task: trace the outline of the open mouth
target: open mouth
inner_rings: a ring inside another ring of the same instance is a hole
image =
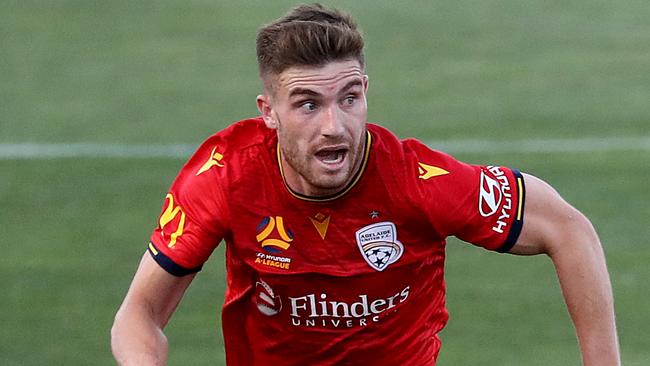
[[[317,151],[315,155],[318,160],[327,165],[337,165],[343,162],[347,153],[348,149],[344,148],[335,148],[331,149],[328,148]]]

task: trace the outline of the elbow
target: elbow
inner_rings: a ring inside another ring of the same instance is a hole
[[[110,332],[110,341],[112,354],[118,365],[164,365],[166,360],[168,347],[167,340],[160,326],[152,320],[149,311],[132,302],[125,302],[115,316]]]
[[[566,213],[556,224],[558,229],[553,231],[554,235],[547,239],[546,254],[553,258],[558,255],[566,253],[573,255],[589,255],[587,254],[601,251],[601,244],[595,229],[590,221],[583,213],[572,207]]]
[[[110,338],[112,349],[116,344],[118,342],[116,342],[119,337],[120,329],[119,316],[119,312],[118,312],[113,321],[113,323],[110,329]]]
[[[120,361],[120,341],[121,335],[123,331],[123,324],[121,312],[121,308],[117,313],[114,318],[113,323],[110,329],[110,340],[111,350],[114,357],[118,364],[122,364]]]

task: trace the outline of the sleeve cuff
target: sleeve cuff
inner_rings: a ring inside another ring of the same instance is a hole
[[[497,249],[498,252],[503,253],[508,252],[517,242],[523,226],[525,195],[525,185],[523,176],[520,171],[512,170],[514,176],[518,194],[517,207],[513,221],[507,237],[503,245]]]
[[[202,268],[202,265],[194,268],[186,268],[181,266],[177,264],[171,259],[162,252],[157,249],[154,244],[150,242],[148,246],[148,251],[151,255],[154,260],[166,271],[171,274],[175,276],[180,277],[199,272]]]

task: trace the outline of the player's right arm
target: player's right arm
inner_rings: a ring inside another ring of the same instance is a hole
[[[111,345],[114,357],[120,365],[165,365],[167,360],[168,346],[163,330],[194,277],[228,231],[229,215],[225,194],[227,183],[227,167],[236,163],[225,159],[231,155],[225,149],[226,143],[219,133],[207,140],[182,168],[166,196],[158,223],[150,238],[148,252],[144,254],[125,298],[115,317],[111,333]]]
[[[195,274],[178,277],[170,274],[154,261],[149,253],[145,253],[137,270],[127,294],[115,317],[111,333],[111,344],[113,355],[119,365],[165,365],[167,360],[168,346],[163,330],[175,310],[185,291],[193,279]]]

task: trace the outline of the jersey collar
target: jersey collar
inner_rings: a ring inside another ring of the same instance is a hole
[[[279,140],[276,147],[277,153],[277,161],[282,179],[285,187],[291,195],[303,201],[316,202],[326,202],[335,200],[343,196],[351,190],[361,178],[366,168],[369,159],[372,142],[372,134],[367,130],[362,163],[352,180],[340,191],[331,195],[325,196],[312,196],[304,195],[293,190],[287,184],[281,162],[281,154]]]

